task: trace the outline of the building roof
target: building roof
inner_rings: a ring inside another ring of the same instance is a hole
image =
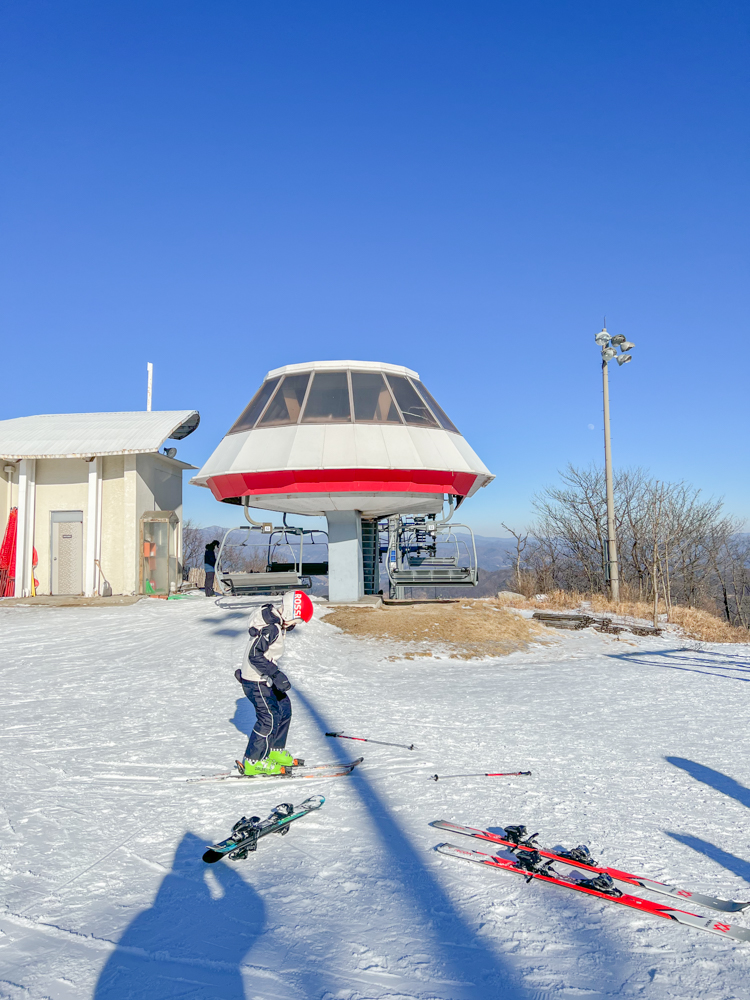
[[[357,371],[379,371],[419,379],[418,373],[403,366],[379,362],[344,360],[337,361],[317,361],[287,365],[270,371],[266,374],[266,379],[288,374],[316,371],[338,371],[350,369]]]
[[[193,410],[176,411],[151,411],[51,414],[21,417],[0,421],[0,459],[13,461],[34,458],[87,458],[99,456],[158,452],[167,439],[181,440],[194,431],[200,422],[199,412]]]

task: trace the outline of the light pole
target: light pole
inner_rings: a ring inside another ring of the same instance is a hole
[[[603,390],[605,465],[607,514],[607,548],[606,569],[610,587],[611,600],[619,604],[619,573],[615,529],[610,428],[608,370],[609,361],[616,360],[620,367],[633,359],[628,352],[636,345],[627,341],[623,335],[610,336],[605,327],[594,338],[601,347]],[[621,354],[617,355],[616,346],[620,347]]]

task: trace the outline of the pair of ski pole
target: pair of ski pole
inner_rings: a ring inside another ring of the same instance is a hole
[[[519,771],[515,772],[494,773],[492,772],[481,772],[465,774],[447,775],[441,775],[435,774],[430,776],[431,780],[437,781],[442,779],[455,778],[478,777],[499,777],[522,776],[531,776],[532,771]],[[357,737],[346,735],[342,732],[326,732],[326,737],[346,739],[361,742],[368,742],[380,745],[398,747],[412,751],[417,749],[414,744],[409,745],[380,741],[368,738]]]

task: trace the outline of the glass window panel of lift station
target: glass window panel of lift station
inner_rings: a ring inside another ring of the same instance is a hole
[[[359,421],[386,423],[401,423],[397,408],[394,404],[389,390],[381,373],[373,373],[351,372],[355,419]]]
[[[315,372],[302,419],[304,423],[329,422],[347,422],[351,420],[349,397],[348,381],[346,372]]]
[[[440,422],[443,428],[451,432],[459,433],[457,428],[424,385],[419,381],[414,380],[413,383]]]
[[[263,383],[235,423],[230,429],[228,433],[231,434],[251,429],[270,398],[279,381],[277,377]]]
[[[407,378],[388,374],[388,380],[392,388],[397,402],[407,423],[427,427],[438,427],[437,423],[427,407]]]
[[[285,376],[281,385],[260,422],[260,426],[288,424],[297,424],[310,375],[307,373],[298,375],[289,375]]]

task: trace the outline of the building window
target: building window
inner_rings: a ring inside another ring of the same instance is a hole
[[[241,415],[227,433],[233,434],[249,430],[254,426],[258,418],[263,411],[279,381],[277,377],[263,383]]]
[[[424,402],[408,379],[402,376],[389,375],[387,377],[399,407],[406,423],[426,427],[438,427],[437,422]]]
[[[302,419],[304,423],[351,422],[351,417],[347,372],[316,372],[314,376]]]
[[[266,380],[227,434],[233,434],[259,427],[338,422],[343,423],[358,422],[380,424],[402,424],[434,428],[440,427],[457,435],[459,431],[420,380],[377,372],[348,371],[328,372],[319,371],[287,375]]]
[[[383,423],[402,423],[399,414],[387,385],[381,373],[373,373],[351,372],[355,421]]]
[[[291,424],[297,424],[310,377],[306,372],[306,374],[286,376],[260,421],[260,426]]]
[[[438,420],[444,429],[455,433],[459,433],[458,429],[452,422],[423,384],[416,380],[412,380],[414,384],[423,398],[427,403]]]

